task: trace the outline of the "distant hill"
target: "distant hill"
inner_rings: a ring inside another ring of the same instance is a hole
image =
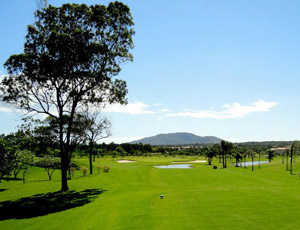
[[[213,143],[211,144],[220,143],[222,139],[212,136],[203,136],[203,137],[195,135],[191,133],[180,132],[180,133],[159,134],[155,136],[149,137],[134,141],[130,142],[132,144],[143,143],[141,144],[160,145],[176,145],[195,144],[208,144]]]

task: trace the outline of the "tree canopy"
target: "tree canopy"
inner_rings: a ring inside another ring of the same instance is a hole
[[[126,103],[127,86],[125,81],[112,78],[118,75],[121,69],[120,64],[134,60],[130,51],[133,47],[132,37],[134,33],[132,17],[129,8],[121,2],[112,2],[107,7],[103,5],[65,4],[60,7],[49,6],[36,12],[36,20],[33,25],[29,25],[24,46],[24,53],[13,55],[4,63],[9,75],[2,80],[1,88],[3,101],[13,104],[30,114],[35,113],[45,114],[57,120],[59,131],[62,177],[62,190],[68,190],[66,173],[69,163],[69,150],[73,124],[75,115],[79,110],[92,105],[100,107],[108,103]]]

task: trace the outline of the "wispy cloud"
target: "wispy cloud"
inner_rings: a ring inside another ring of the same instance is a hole
[[[126,105],[113,104],[106,107],[105,107],[103,111],[105,112],[118,113],[125,113],[133,115],[142,114],[152,114],[156,112],[149,109],[150,106],[141,102],[137,102],[135,103],[129,103]]]
[[[258,100],[260,101],[255,102],[250,105],[246,106],[241,105],[238,103],[226,104],[223,106],[224,110],[220,111],[211,110],[197,111],[187,111],[176,113],[170,113],[165,115],[165,117],[184,117],[203,118],[224,119],[243,118],[247,116],[249,114],[255,112],[261,112],[268,111],[278,103],[276,102],[266,102],[262,100]]]

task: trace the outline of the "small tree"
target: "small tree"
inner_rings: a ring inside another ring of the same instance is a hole
[[[85,176],[87,171],[88,171],[88,168],[86,167],[81,167],[81,171],[82,171],[84,176]]]
[[[18,159],[20,160],[21,164],[21,169],[23,173],[23,183],[25,183],[25,177],[28,172],[29,168],[33,163],[33,158],[34,156],[30,151],[24,150],[18,152]]]
[[[90,174],[93,174],[92,155],[93,157],[94,149],[94,144],[101,139],[109,137],[111,134],[110,132],[111,124],[107,118],[101,117],[99,112],[89,112],[87,109],[86,112],[82,114],[84,118],[83,126],[82,129],[84,129],[83,135],[85,140],[88,141],[89,145],[89,158],[90,170]]]
[[[36,163],[37,166],[44,168],[44,169],[47,173],[49,180],[51,180],[53,174],[56,169],[60,169],[60,159],[58,157],[50,156],[52,155],[47,155],[43,157],[38,159]]]
[[[114,150],[118,152],[118,156],[121,157],[123,157],[126,153],[124,149],[123,150],[122,146],[119,146]]]
[[[27,158],[25,154],[24,156],[24,150],[18,150],[14,155],[14,159],[12,165],[13,163],[13,170],[12,170],[15,180],[17,177],[17,176],[22,169],[24,169],[24,167],[28,167],[25,165],[29,162],[25,162],[27,161]]]

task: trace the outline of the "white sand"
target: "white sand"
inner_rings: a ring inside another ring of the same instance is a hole
[[[127,160],[118,160],[118,163],[133,163],[137,161]]]

